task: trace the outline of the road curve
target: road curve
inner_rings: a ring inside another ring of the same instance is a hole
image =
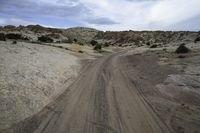
[[[106,56],[98,59],[87,67],[77,80],[77,81],[70,86],[69,90],[64,98],[58,102],[56,104],[43,120],[34,132],[35,133],[169,133],[171,132],[167,126],[162,122],[154,112],[148,105],[141,95],[139,91],[136,86],[132,83],[124,70],[126,65],[126,61],[122,60],[123,53],[119,53]]]

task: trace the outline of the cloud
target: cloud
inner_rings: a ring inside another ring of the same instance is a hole
[[[160,0],[126,0],[124,1],[134,2],[138,2],[151,1],[162,1]]]
[[[103,30],[126,30],[130,29],[137,30],[181,30],[189,30],[187,29],[196,30],[200,29],[199,21],[200,11],[200,0],[190,0],[188,3],[188,0],[36,0],[0,0],[0,23],[12,23],[16,24],[21,23],[29,23],[33,22],[45,25],[60,26],[84,26],[96,28]],[[12,21],[10,20],[15,18],[19,22]],[[187,25],[191,25],[190,29]]]
[[[192,18],[198,15],[200,15],[200,1],[198,0],[190,0],[188,3],[188,0],[165,0],[157,3],[153,6],[149,17],[151,22],[160,23],[166,25],[168,25],[182,22]]]
[[[84,16],[84,14],[85,14],[89,15],[90,13],[88,9],[82,4],[80,3],[75,4],[77,5],[69,4],[58,4],[61,2],[54,3],[42,1],[21,0],[15,1],[17,0],[2,0],[0,6],[0,12],[11,16],[26,17],[32,17],[31,15],[37,16],[50,17],[70,18],[79,18]]]
[[[120,22],[120,24],[116,24],[111,26],[95,26],[98,28],[106,30],[108,29],[111,30],[125,30],[129,29],[138,30],[188,30],[188,26],[186,29],[186,25],[190,25],[190,29],[193,30],[198,30],[200,29],[200,25],[198,25],[194,22],[199,22],[198,20],[198,16],[200,16],[200,1],[198,0],[190,0],[190,3],[186,0],[130,0],[110,0],[112,1],[103,0],[100,2],[95,3],[95,1],[87,0],[86,0],[92,9],[98,17],[104,17],[109,18],[114,21],[116,22]],[[192,23],[196,25],[191,25],[191,22]],[[96,25],[92,25],[90,26],[94,26]]]

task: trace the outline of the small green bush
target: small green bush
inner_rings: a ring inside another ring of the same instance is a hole
[[[150,46],[150,42],[147,42],[146,45],[149,46]]]
[[[106,42],[104,45],[104,47],[109,47],[109,43]]]
[[[84,44],[85,43],[79,42],[78,43],[79,45],[83,46]]]
[[[200,37],[197,37],[194,42],[197,43],[199,40],[200,42]]]
[[[102,46],[99,44],[98,44],[94,47],[95,48],[93,49],[98,51],[102,49]]]
[[[4,33],[0,33],[0,41],[6,41],[5,34]]]
[[[17,44],[17,41],[13,41],[12,44]]]
[[[58,48],[65,48],[62,46],[55,46]]]
[[[149,47],[151,48],[157,48],[157,46],[158,45],[154,44]]]
[[[73,40],[76,44],[77,40],[77,39],[73,39]]]
[[[22,40],[30,40],[26,37],[24,37],[20,34],[14,33],[9,33],[5,35],[5,38],[9,39]]]
[[[92,46],[94,46],[98,44],[98,42],[94,40],[91,41]]]
[[[182,44],[177,48],[175,52],[179,54],[180,53],[188,53],[190,50],[186,47],[184,43]]]
[[[186,58],[186,56],[184,55],[179,55],[178,58]]]
[[[167,49],[165,48],[163,48],[163,51],[167,51]]]
[[[45,36],[40,36],[42,37],[38,37],[38,41],[48,43],[52,43],[53,41],[54,40],[49,37]]]

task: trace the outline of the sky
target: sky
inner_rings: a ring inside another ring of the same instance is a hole
[[[66,28],[79,26],[82,27],[88,27],[95,28],[101,30],[117,31],[126,30],[157,30],[190,31],[200,31],[200,0],[0,0],[0,25],[24,25],[37,24],[50,27]]]

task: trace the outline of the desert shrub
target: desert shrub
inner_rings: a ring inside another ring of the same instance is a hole
[[[6,29],[15,29],[17,27],[13,25],[8,25],[3,27]]]
[[[65,48],[62,46],[55,46],[58,48]]]
[[[188,53],[190,50],[186,47],[184,43],[182,44],[177,48],[175,52],[178,53]]]
[[[77,39],[73,39],[73,40],[76,44],[77,40]]]
[[[79,42],[78,43],[79,45],[83,46],[84,44],[85,43]]]
[[[65,48],[63,46],[59,46],[50,44],[42,44],[44,45],[51,46],[57,48]]]
[[[17,41],[13,41],[12,44],[17,44]]]
[[[61,43],[61,41],[56,41],[56,43]]]
[[[38,41],[48,43],[52,43],[53,41],[54,40],[49,37],[45,36],[40,36],[42,37],[38,37]]]
[[[104,45],[104,47],[109,47],[109,43],[107,41]]]
[[[147,42],[146,45],[149,46],[150,46],[150,42]]]
[[[6,41],[5,34],[4,33],[0,33],[0,41]]]
[[[183,55],[179,55],[178,58],[185,58],[187,57]]]
[[[98,44],[94,47],[95,48],[93,49],[98,51],[102,49],[102,46],[99,44]]]
[[[84,52],[80,50],[77,52],[82,53]]]
[[[30,43],[37,44],[43,44],[41,42],[35,41],[30,41]]]
[[[167,51],[167,49],[165,48],[163,48],[163,51]]]
[[[197,43],[199,40],[200,42],[200,37],[197,37],[194,42]]]
[[[157,46],[158,45],[154,44],[149,47],[151,48],[156,48]]]
[[[9,33],[5,35],[5,38],[9,39],[22,40],[30,40],[26,37],[24,37],[20,34],[14,33]]]
[[[94,40],[91,41],[92,46],[94,46],[98,44],[98,42]]]

